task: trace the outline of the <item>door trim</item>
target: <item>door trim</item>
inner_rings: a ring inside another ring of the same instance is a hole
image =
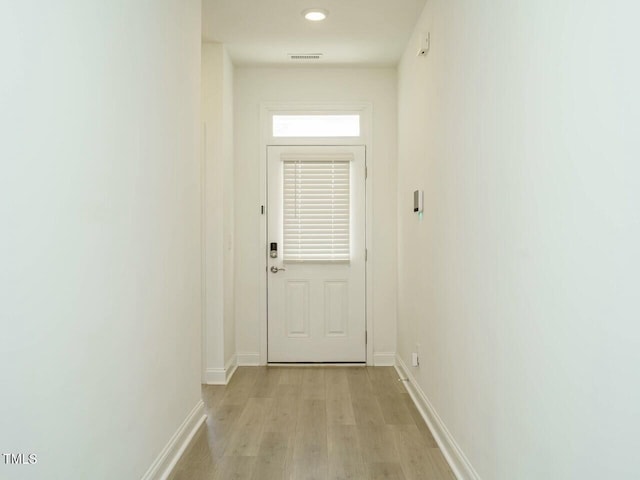
[[[361,135],[359,139],[314,138],[308,145],[363,145],[365,149],[365,162],[367,169],[367,176],[365,182],[366,209],[365,216],[365,245],[368,255],[368,260],[365,265],[366,299],[366,364],[370,366],[374,364],[373,347],[374,343],[372,287],[373,283],[373,273],[370,259],[374,251],[372,232],[373,211],[372,206],[372,179],[375,171],[374,164],[374,148],[372,136],[372,104],[367,102],[345,103],[311,103],[289,102],[284,103],[263,102],[260,106],[260,126],[261,130],[260,151],[260,194],[261,204],[256,206],[256,211],[260,218],[260,235],[258,247],[263,252],[257,273],[259,281],[259,351],[260,365],[267,365],[267,330],[267,214],[261,214],[261,206],[267,207],[267,147],[271,145],[292,145],[291,139],[280,139],[272,137],[270,121],[272,115],[277,112],[290,113],[314,113],[357,112],[361,115]]]

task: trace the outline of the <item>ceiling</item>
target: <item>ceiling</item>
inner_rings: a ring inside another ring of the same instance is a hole
[[[224,43],[236,65],[288,65],[297,64],[391,66],[397,64],[425,4],[425,0],[203,0],[203,40]],[[330,11],[327,19],[321,22],[310,22],[304,19],[301,11],[316,7]],[[322,60],[291,61],[287,55],[298,53],[323,53]]]

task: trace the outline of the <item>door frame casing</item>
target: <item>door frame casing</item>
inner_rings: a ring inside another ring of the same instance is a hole
[[[260,203],[267,208],[267,147],[271,145],[363,145],[365,149],[365,164],[367,168],[367,175],[365,181],[366,210],[365,215],[365,247],[370,259],[373,251],[372,222],[373,217],[372,182],[374,171],[374,149],[372,133],[373,105],[369,102],[320,103],[284,102],[263,102],[260,106],[260,126],[261,130],[260,149]],[[361,120],[360,137],[350,138],[274,138],[271,129],[271,119],[274,113],[320,114],[341,113],[359,113]],[[266,212],[260,216],[260,246],[262,254],[258,272],[260,297],[259,302],[259,361],[260,365],[268,365],[267,354],[268,347],[267,326],[267,217]],[[373,283],[373,270],[368,259],[365,264],[366,320],[366,365],[373,366],[373,346],[374,342],[372,289]]]

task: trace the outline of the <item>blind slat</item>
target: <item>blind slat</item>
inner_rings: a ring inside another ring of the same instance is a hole
[[[318,160],[301,159],[288,156],[283,159],[283,227],[284,231],[283,260],[295,262],[314,261],[343,262],[348,261],[350,257],[349,219],[350,199],[350,158],[342,156],[333,158],[328,157]]]

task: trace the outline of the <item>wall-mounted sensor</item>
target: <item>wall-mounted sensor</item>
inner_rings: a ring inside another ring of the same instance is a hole
[[[428,54],[430,47],[430,33],[420,33],[418,36],[418,40],[417,51],[416,56],[425,56]]]
[[[413,194],[414,201],[414,205],[413,212],[421,214],[423,211],[423,191],[419,190],[415,190]]]

